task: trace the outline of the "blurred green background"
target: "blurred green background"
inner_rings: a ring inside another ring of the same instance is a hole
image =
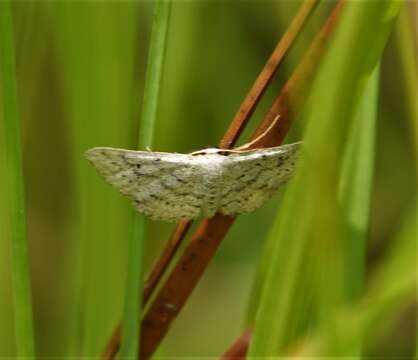
[[[41,2],[21,1],[13,4],[17,72],[24,158],[25,184],[37,354],[42,357],[71,355],[71,349],[82,348],[85,355],[94,356],[100,353],[107,338],[117,321],[121,318],[128,243],[133,215],[129,203],[99,178],[83,157],[83,152],[94,145],[135,149],[152,15],[152,2]],[[234,114],[299,5],[298,1],[217,1],[173,2],[154,151],[189,152],[218,143]],[[165,353],[180,356],[215,356],[223,352],[241,331],[258,258],[281,196],[280,192],[273,200],[253,214],[239,217],[183,311],[174,324],[163,346]],[[373,194],[368,260],[371,267],[383,256],[390,240],[398,230],[406,210],[416,195],[416,156],[404,82],[397,69],[401,67],[395,33],[390,39],[381,65],[381,88],[377,138],[376,169]],[[11,288],[9,234],[5,210],[0,203],[0,357],[15,355]],[[242,139],[244,142],[265,112],[322,22],[332,3],[326,2],[320,5],[285,62]],[[151,229],[145,247],[147,269],[159,251],[174,225],[150,222]],[[414,317],[406,315],[398,325],[395,341],[401,352],[414,346]],[[299,139],[304,123],[302,118],[296,122],[289,140]],[[1,174],[4,170],[0,164],[0,197],[6,191]]]

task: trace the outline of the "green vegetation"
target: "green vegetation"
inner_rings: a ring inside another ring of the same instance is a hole
[[[23,357],[33,357],[35,352],[32,313],[32,304],[30,282],[30,275],[27,245],[25,200],[24,199],[24,181],[22,165],[22,153],[20,123],[17,94],[16,73],[11,6],[9,1],[2,1],[0,5],[0,54],[1,58],[0,67],[2,117],[3,143],[3,148],[5,164],[3,171],[5,179],[4,202],[5,208],[4,215],[9,221],[10,230],[12,273],[13,281],[14,319],[16,350],[17,355]]]
[[[35,339],[37,357],[99,356],[115,326],[123,319],[122,357],[135,357],[138,339],[140,279],[151,266],[175,225],[148,221],[134,213],[128,202],[98,176],[82,155],[89,147],[102,146],[177,152],[189,152],[218,143],[246,93],[297,9],[297,2],[173,2],[168,24],[170,3],[134,2],[40,2],[13,2],[11,18],[7,2],[0,2],[0,303],[0,357],[33,356]],[[335,356],[387,356],[412,358],[418,347],[415,331],[417,248],[416,166],[417,158],[416,44],[406,5],[396,1],[347,2],[310,91],[306,104],[297,116],[288,141],[304,140],[304,154],[294,178],[267,204],[256,212],[238,218],[158,352],[168,356],[219,357],[248,325],[255,328],[248,358],[266,355]],[[246,142],[300,59],[323,22],[332,4],[321,2],[272,83],[239,143]],[[25,234],[30,245],[27,259]]]
[[[161,83],[169,22],[171,2],[167,1],[157,1],[155,5],[149,53],[147,65],[144,92],[144,99],[142,105],[142,117],[139,128],[138,149],[143,149],[152,148],[154,130],[156,126],[157,119],[158,101]],[[120,354],[121,358],[136,358],[138,355],[138,344],[140,324],[140,311],[139,307],[142,289],[142,280],[143,244],[146,239],[147,229],[145,218],[135,214],[133,232],[129,250],[128,269],[122,332],[122,344]]]

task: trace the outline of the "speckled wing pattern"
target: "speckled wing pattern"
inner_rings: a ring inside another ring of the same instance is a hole
[[[87,159],[91,162],[101,176],[109,183],[118,189],[121,193],[129,198],[138,211],[156,220],[175,221],[184,218],[194,218],[199,216],[202,203],[202,196],[204,191],[198,166],[194,166],[190,155],[141,151],[133,151],[104,147],[89,149],[86,154]]]
[[[229,151],[210,149],[191,154],[183,154],[145,151],[134,151],[104,147],[94,148],[87,151],[86,156],[100,174],[109,183],[130,199],[137,210],[155,220],[176,221],[195,218],[201,215],[211,218],[217,211],[227,216],[250,212],[262,205],[277,189],[291,177],[299,151],[300,143],[288,145],[264,149],[240,151]]]
[[[301,142],[287,145],[263,149],[259,149],[236,154],[234,153],[228,156],[228,160],[225,164],[223,175],[223,186],[221,200],[218,211],[225,215],[234,215],[252,212],[263,204],[276,192],[278,188],[289,180],[293,174],[300,149]]]

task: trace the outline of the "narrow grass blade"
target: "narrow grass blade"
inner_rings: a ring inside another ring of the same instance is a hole
[[[400,230],[392,240],[392,245],[384,259],[371,275],[367,289],[362,297],[344,306],[333,314],[327,326],[319,329],[311,341],[301,341],[297,354],[298,358],[332,355],[337,343],[341,352],[350,353],[363,339],[370,346],[375,345],[394,325],[402,312],[416,301],[416,254],[417,222],[418,215],[416,205],[407,214]],[[401,354],[398,358],[404,358]]]
[[[309,125],[305,135],[304,152],[296,174],[288,188],[277,220],[270,235],[275,243],[256,319],[254,335],[249,352],[249,359],[280,354],[295,338],[296,334],[289,334],[289,329],[293,323],[300,321],[307,309],[294,307],[304,294],[302,286],[308,278],[312,278],[312,286],[320,306],[312,306],[310,318],[320,323],[326,320],[331,312],[344,300],[345,290],[342,216],[338,202],[339,174],[345,140],[353,118],[352,111],[380,57],[399,6],[397,2],[347,2],[343,11],[341,20],[314,84],[310,98]],[[321,293],[327,283],[326,293]]]
[[[339,186],[339,203],[342,210],[341,223],[342,228],[341,235],[342,262],[343,266],[341,277],[345,285],[341,295],[344,303],[357,300],[364,289],[364,273],[366,256],[367,238],[369,231],[369,217],[374,166],[375,140],[377,109],[378,105],[379,71],[380,67],[378,65],[372,74],[364,91],[359,97],[359,102],[357,108],[352,114],[350,134],[345,147],[342,164],[341,180]],[[336,334],[329,345],[333,343],[333,347],[327,346],[328,355],[341,354],[348,355],[354,359],[360,357],[363,340],[361,331],[344,344]],[[325,282],[320,289],[322,296],[329,296],[327,288],[329,284]],[[329,313],[328,309],[324,308],[320,312]],[[319,302],[320,307],[326,302]],[[327,324],[323,325],[328,328]]]
[[[70,234],[68,254],[68,277],[65,282],[67,324],[66,356],[98,357],[112,328],[121,317],[126,271],[127,243],[132,225],[130,206],[117,192],[112,192],[86,161],[84,154],[87,149],[99,145],[129,148],[135,143],[133,116],[136,107],[134,65],[136,54],[139,7],[138,2],[46,2],[52,31],[57,49],[63,96],[62,101],[64,121],[68,135],[70,178],[72,198],[68,205]]]
[[[399,58],[401,66],[401,76],[405,90],[406,99],[406,104],[409,114],[410,126],[411,130],[410,132],[415,148],[415,154],[418,160],[418,75],[417,52],[416,41],[414,44],[413,26],[411,23],[407,7],[410,4],[404,3],[395,27],[396,43],[398,49],[397,54]]]
[[[369,227],[369,216],[374,167],[375,140],[379,82],[379,66],[377,66],[372,75],[363,94],[361,95],[357,110],[354,114],[353,125],[346,146],[340,185],[340,203],[343,211],[345,234],[344,246],[346,290],[346,299],[351,300],[356,298],[360,293],[363,287],[365,261],[367,238]]]
[[[153,137],[157,116],[159,92],[162,77],[169,22],[171,5],[171,1],[159,1],[155,3],[154,14],[145,83],[143,104],[138,144],[138,149],[145,149],[152,146]],[[120,355],[122,359],[134,359],[138,358],[140,330],[140,316],[142,285],[142,273],[143,245],[146,235],[146,222],[144,217],[134,213],[134,226],[129,248],[128,271],[122,327],[122,334],[121,351]]]
[[[402,312],[409,307],[416,306],[418,285],[417,282],[417,250],[418,228],[418,216],[417,199],[415,197],[411,199],[409,208],[404,212],[400,228],[393,238],[385,257],[372,273],[365,292],[365,296],[361,299],[358,312],[364,320],[364,340],[370,346],[377,343],[387,333],[396,326]],[[341,334],[340,339],[343,340],[345,335]],[[383,356],[386,354],[382,353],[377,355]]]
[[[24,194],[24,183],[22,165],[22,157],[21,138],[18,110],[16,75],[11,8],[9,1],[0,1],[0,68],[3,121],[4,138],[6,165],[6,171],[8,191],[7,203],[10,211],[10,225],[12,245],[12,261],[14,308],[17,353],[18,357],[34,357],[35,350],[33,326],[28,252],[27,245],[26,222]]]

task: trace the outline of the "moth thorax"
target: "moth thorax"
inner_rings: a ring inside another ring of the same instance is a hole
[[[204,217],[210,217],[214,216],[219,207],[220,201],[222,194],[223,172],[223,168],[221,163],[215,164],[213,163],[210,168],[210,171],[207,171],[202,178],[203,178],[203,192],[202,211]]]

